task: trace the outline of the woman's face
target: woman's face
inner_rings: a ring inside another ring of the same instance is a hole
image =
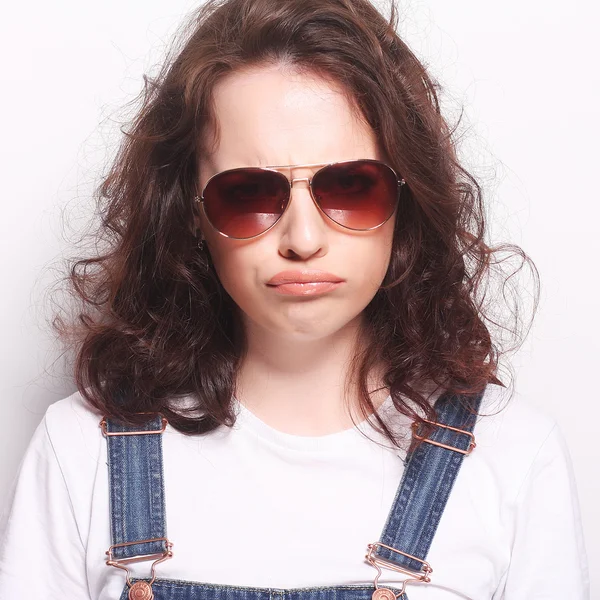
[[[267,232],[253,239],[241,240],[226,238],[213,229],[202,211],[198,224],[203,233],[217,273],[224,288],[240,308],[247,332],[258,329],[294,341],[318,340],[360,324],[360,315],[378,290],[387,270],[391,252],[395,214],[379,228],[364,232],[351,231],[336,224],[322,214],[314,203],[306,181],[294,182],[289,206],[278,222]],[[219,141],[201,161],[199,188],[200,192],[209,178],[222,170],[245,166],[287,165],[325,163],[366,158],[381,160],[374,134],[369,126],[356,118],[347,100],[335,85],[318,77],[285,72],[275,65],[231,74],[219,82],[214,93],[215,111],[219,129]],[[308,295],[290,295],[282,293],[283,289],[268,285],[269,280],[282,271],[301,271],[306,269],[319,270],[335,275],[344,281],[328,292]],[[317,167],[282,170],[289,179],[311,177]]]

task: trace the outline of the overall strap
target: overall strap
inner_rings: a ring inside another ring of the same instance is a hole
[[[166,535],[165,504],[162,451],[162,433],[166,425],[166,421],[158,414],[143,425],[130,425],[104,418],[100,424],[108,444],[108,457],[110,512],[112,541],[112,556],[115,560],[148,559],[156,555],[165,555],[168,551]]]
[[[404,572],[409,571],[424,575],[427,582],[428,566],[425,560],[451,491],[465,456],[475,447],[473,431],[484,390],[477,395],[469,396],[445,393],[440,396],[434,406],[438,417],[433,432],[426,438],[422,438],[414,427],[415,437],[426,440],[408,454],[405,469],[379,543],[369,546],[371,556],[378,565]],[[457,432],[442,425],[458,429],[467,433]]]
[[[425,440],[407,456],[405,469],[379,542],[369,545],[371,558],[375,563],[409,573],[422,574],[424,562],[463,460],[474,446],[472,433],[483,394],[482,390],[477,396],[466,397],[455,394],[442,394],[435,404],[437,418],[433,433],[426,438],[420,438],[416,427],[414,436]],[[110,490],[110,510],[113,558],[117,561],[144,557],[148,555],[166,555],[171,544],[167,541],[162,454],[162,435],[166,422],[159,414],[141,426],[126,425],[106,418],[100,422],[108,443],[108,463]]]

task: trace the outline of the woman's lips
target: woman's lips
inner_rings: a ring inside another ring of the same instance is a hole
[[[281,271],[270,279],[266,286],[271,288],[278,294],[285,295],[308,296],[326,293],[335,289],[344,283],[343,279],[336,275],[319,269],[299,269],[291,270]]]
[[[324,282],[304,282],[284,283],[277,285],[267,285],[271,288],[278,294],[285,295],[294,295],[305,296],[322,294],[333,290],[345,283],[342,281],[333,282],[329,281]]]
[[[298,270],[291,270],[281,271],[270,279],[267,283],[267,285],[278,285],[292,283],[334,282],[339,282],[344,280],[341,277],[325,271],[317,269],[302,269]]]

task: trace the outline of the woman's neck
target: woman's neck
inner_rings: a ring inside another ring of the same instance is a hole
[[[254,330],[250,325],[247,329],[247,349],[238,373],[235,396],[240,402],[265,423],[283,432],[298,435],[316,436],[330,434],[350,428],[366,417],[359,411],[359,395],[356,381],[349,381],[346,394],[345,386],[352,358],[360,338],[359,321],[350,323],[345,328],[330,336],[317,339],[303,339],[301,332],[293,337],[279,337],[263,330]],[[378,373],[373,372],[368,386],[375,409],[387,398],[390,391],[384,388],[374,392],[381,384],[381,368]]]

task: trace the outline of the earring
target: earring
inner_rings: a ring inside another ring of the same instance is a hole
[[[198,239],[197,246],[199,250],[203,260],[201,262],[202,266],[202,270],[207,273],[209,272],[209,253],[204,251],[204,239],[201,234],[201,230],[196,227],[195,234],[196,238]]]
[[[204,244],[203,238],[201,237],[201,233],[199,229],[196,229],[196,237],[197,237],[199,241],[198,241],[197,245],[200,250],[203,250]],[[194,201],[198,203],[200,202],[200,199],[198,195],[194,195]]]
[[[200,250],[204,250],[204,238],[202,238],[200,229],[197,228],[195,233],[195,237],[198,239],[197,246]]]

